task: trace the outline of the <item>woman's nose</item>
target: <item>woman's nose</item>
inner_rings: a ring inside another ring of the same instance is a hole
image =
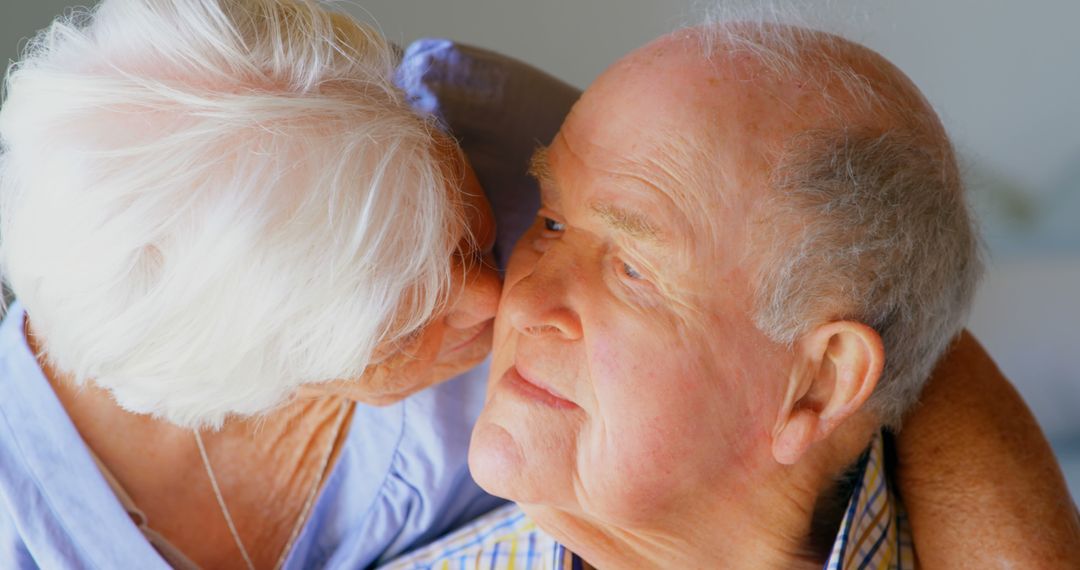
[[[501,293],[501,279],[493,267],[493,262],[488,254],[483,263],[478,263],[470,269],[465,277],[465,281],[456,298],[451,300],[452,305],[445,318],[445,323],[452,328],[465,329],[478,325],[495,317]]]

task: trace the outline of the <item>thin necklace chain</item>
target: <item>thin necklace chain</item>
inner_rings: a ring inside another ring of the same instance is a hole
[[[327,468],[336,443],[340,436],[343,425],[349,409],[349,401],[345,400],[341,405],[335,423],[333,435],[325,449],[315,481],[307,496],[287,541],[274,566],[274,570],[280,569],[284,564],[286,557],[299,534],[316,497]],[[255,566],[239,535],[216,478],[207,453],[199,430],[195,430],[194,435],[201,458],[212,487],[216,499],[233,539],[243,558],[248,570],[255,570]]]
[[[227,524],[230,532],[249,570],[255,570],[255,567],[239,535],[232,518],[229,510],[224,500],[206,452],[199,430],[195,430],[194,433],[196,442],[205,468],[210,480],[216,499]]]

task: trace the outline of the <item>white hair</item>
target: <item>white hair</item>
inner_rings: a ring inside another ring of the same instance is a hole
[[[742,9],[716,11],[707,25],[686,31],[700,36],[705,58],[753,56],[770,75],[798,79],[805,87],[819,89],[824,104],[821,128],[795,134],[779,149],[771,177],[772,198],[768,201],[769,229],[759,240],[762,259],[756,279],[755,324],[775,342],[790,345],[816,325],[838,319],[856,320],[872,326],[883,339],[886,363],[877,388],[867,404],[885,425],[898,430],[904,413],[916,403],[932,368],[964,325],[982,272],[979,237],[965,199],[954,151],[935,113],[916,90],[875,54],[838,36],[804,27],[805,17],[766,4],[766,10],[755,13]]]
[[[453,252],[467,235],[447,160],[448,142],[441,142],[432,121],[415,114],[394,82],[396,50],[371,28],[307,0],[105,0],[94,10],[59,19],[33,41],[24,58],[9,71],[0,119],[0,258],[5,278],[22,304],[51,364],[80,383],[91,380],[111,391],[121,406],[186,426],[219,425],[229,414],[256,415],[282,403],[301,384],[361,376],[377,348],[404,339],[433,318],[447,298]]]

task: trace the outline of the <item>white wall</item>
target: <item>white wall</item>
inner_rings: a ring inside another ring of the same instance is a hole
[[[1080,437],[1080,332],[1080,256],[1033,255],[998,260],[980,289],[970,327],[996,358],[1004,371],[1015,380],[1030,405],[1038,412],[1041,424],[1051,435]]]

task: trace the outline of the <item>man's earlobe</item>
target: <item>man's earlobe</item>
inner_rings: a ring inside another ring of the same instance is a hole
[[[795,362],[789,378],[788,390],[773,432],[772,452],[777,462],[784,464],[795,464],[814,443],[826,439],[836,428],[864,405],[876,387],[884,365],[884,350],[880,336],[871,327],[852,321],[838,321],[819,326],[802,337],[795,346]]]

